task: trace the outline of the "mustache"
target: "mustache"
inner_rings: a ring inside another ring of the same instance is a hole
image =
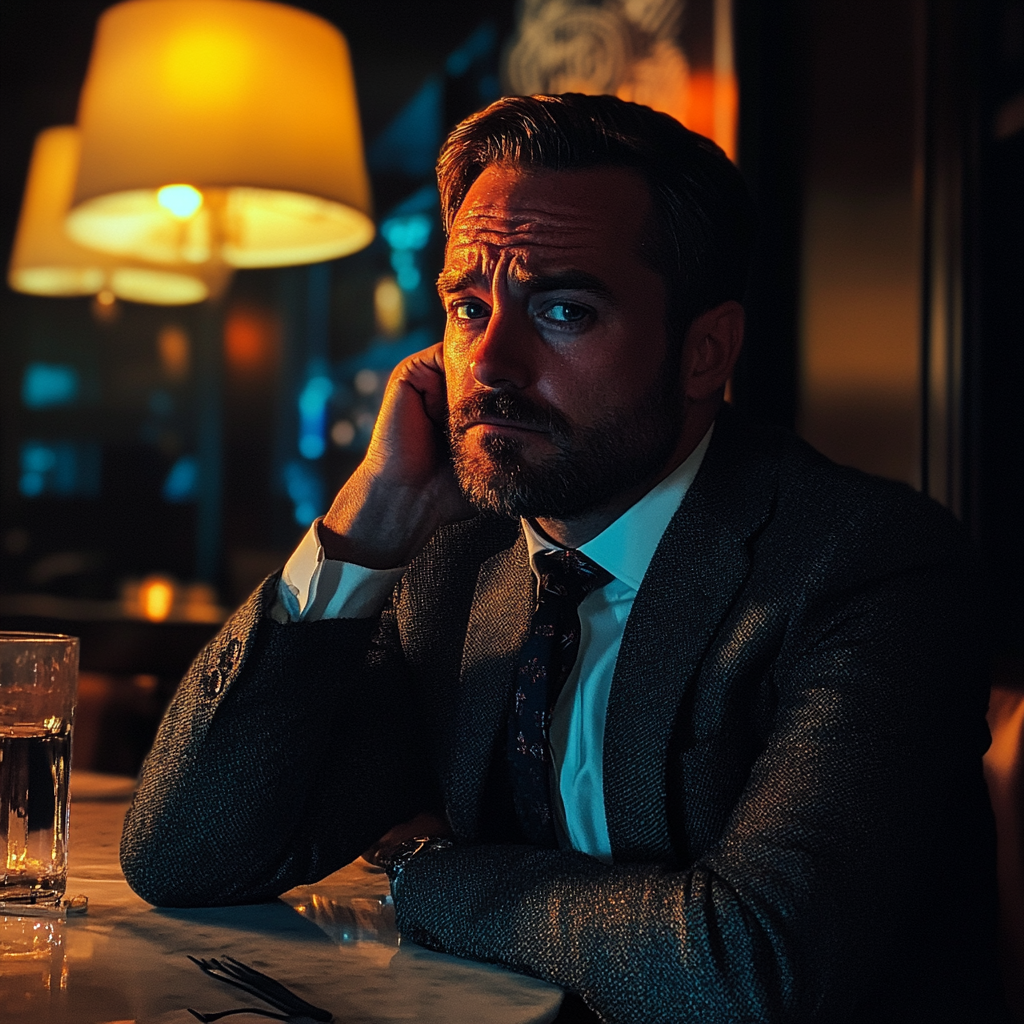
[[[480,392],[469,396],[450,409],[449,416],[449,433],[454,436],[463,435],[472,423],[482,417],[500,418],[528,428],[546,431],[557,437],[570,437],[573,432],[570,422],[555,409],[513,392],[495,391]]]

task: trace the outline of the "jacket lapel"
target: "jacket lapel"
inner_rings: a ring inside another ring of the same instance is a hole
[[[520,532],[515,544],[482,563],[478,576],[463,650],[459,696],[452,725],[453,751],[443,781],[449,820],[457,835],[472,839],[478,834],[481,802],[498,732],[510,701],[516,658],[526,639],[533,610],[535,586],[529,563],[525,540]]]
[[[749,571],[748,538],[767,518],[774,498],[777,461],[764,453],[746,449],[730,416],[720,419],[703,466],[663,537],[640,588],[625,629],[609,697],[604,748],[604,791],[609,835],[615,860],[667,861],[675,856],[667,813],[667,759],[685,691],[698,670],[715,633]]]

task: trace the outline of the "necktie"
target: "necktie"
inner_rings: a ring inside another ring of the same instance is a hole
[[[527,641],[519,656],[508,733],[508,752],[513,798],[519,823],[528,841],[537,845],[555,846],[555,837],[551,807],[551,762],[548,732],[551,712],[577,657],[580,637],[579,605],[588,594],[609,582],[614,577],[575,549],[534,556],[534,564],[540,577],[537,600]]]

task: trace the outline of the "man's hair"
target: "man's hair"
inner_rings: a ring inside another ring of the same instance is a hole
[[[669,327],[678,345],[694,317],[727,300],[743,300],[756,221],[751,198],[739,171],[713,141],[687,129],[669,115],[606,95],[567,94],[559,96],[505,97],[458,124],[443,145],[437,167],[442,216],[446,232],[450,232],[456,214],[475,179],[492,163],[531,169],[568,170],[601,167],[633,168],[649,186],[653,209],[641,238],[641,257],[664,279]]]

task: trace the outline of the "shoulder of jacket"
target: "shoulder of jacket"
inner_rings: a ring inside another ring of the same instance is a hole
[[[744,476],[761,475],[774,489],[771,526],[801,531],[807,541],[833,534],[838,543],[862,544],[868,537],[883,549],[949,551],[967,549],[967,537],[961,525],[950,512],[933,499],[904,482],[888,479],[834,462],[791,431],[775,426],[751,421],[729,409],[724,419],[718,458]]]
[[[434,587],[448,588],[475,581],[480,565],[500,552],[511,549],[522,535],[520,523],[516,520],[504,519],[492,515],[480,514],[470,519],[444,527],[437,531],[409,566],[400,584],[400,592],[407,596],[410,591],[428,591]]]

